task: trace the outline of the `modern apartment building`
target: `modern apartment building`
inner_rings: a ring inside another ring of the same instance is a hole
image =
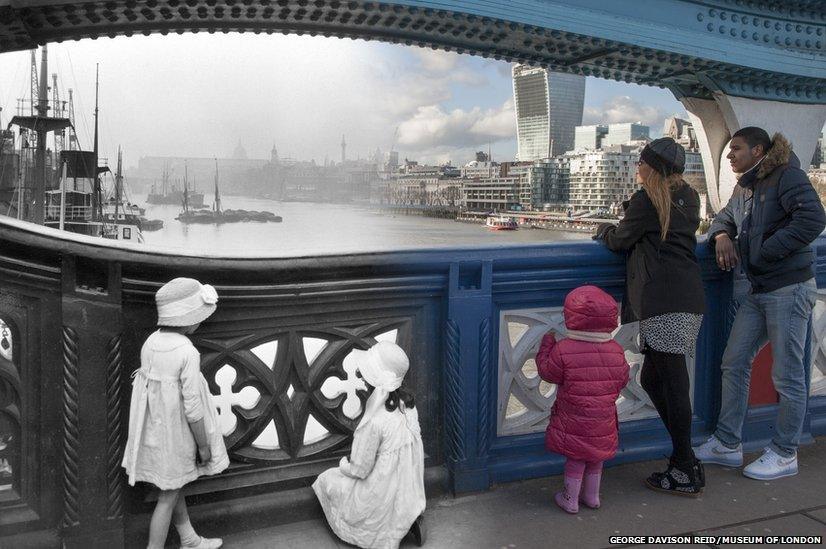
[[[641,149],[637,146],[625,145],[617,145],[596,151],[574,151],[566,154],[570,169],[569,184],[569,204],[573,210],[594,212],[601,211],[616,213],[620,210],[620,203],[631,196],[639,187],[636,182],[636,164]]]
[[[503,175],[521,177],[519,196],[520,207],[524,210],[564,210],[567,205],[569,185],[569,173],[568,160],[566,156],[561,156],[532,162],[523,162],[507,163],[503,165]]]
[[[577,126],[575,129],[575,137],[574,150],[596,150],[601,148],[604,137],[608,134],[608,125],[590,125],[588,126]]]
[[[608,125],[608,133],[602,140],[602,147],[627,144],[635,141],[646,140],[650,138],[649,131],[649,127],[640,123],[620,123]]]
[[[515,108],[517,121],[518,161],[532,161],[560,155],[574,148],[574,128],[581,124],[584,104],[585,76],[552,72],[545,69],[516,64],[512,69]]]
[[[521,175],[509,176],[498,175],[493,177],[462,180],[461,189],[461,205],[463,209],[471,211],[484,212],[517,210],[522,208],[520,199],[522,188],[527,179]]]

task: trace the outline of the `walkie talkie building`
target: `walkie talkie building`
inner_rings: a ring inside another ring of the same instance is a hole
[[[519,161],[531,161],[556,156],[574,148],[574,129],[581,124],[584,104],[585,76],[552,72],[546,69],[517,64],[512,68],[515,108],[517,120],[518,156]]]

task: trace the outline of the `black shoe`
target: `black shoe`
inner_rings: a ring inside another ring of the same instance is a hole
[[[416,519],[410,529],[409,532],[417,546],[422,547],[426,540],[426,531],[423,520],[423,515],[419,515]]]
[[[685,470],[670,462],[667,471],[660,473],[661,472],[654,473],[647,478],[645,483],[648,488],[658,491],[691,497],[697,497],[703,492],[704,478],[704,473],[701,465],[695,464]]]

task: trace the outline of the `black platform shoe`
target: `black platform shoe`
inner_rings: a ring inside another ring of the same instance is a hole
[[[653,490],[685,496],[692,497],[698,497],[702,493],[705,482],[704,471],[701,464],[697,462],[688,468],[679,467],[671,461],[665,472],[657,472],[648,477],[645,482],[646,486]]]
[[[419,515],[416,519],[410,529],[409,533],[414,541],[419,547],[423,546],[426,540],[426,531],[425,526],[423,520],[423,515]]]

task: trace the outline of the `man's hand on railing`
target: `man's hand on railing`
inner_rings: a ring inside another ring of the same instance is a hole
[[[731,239],[727,233],[723,232],[714,235],[715,243],[716,261],[721,270],[729,271],[736,267],[739,262],[736,249]]]

